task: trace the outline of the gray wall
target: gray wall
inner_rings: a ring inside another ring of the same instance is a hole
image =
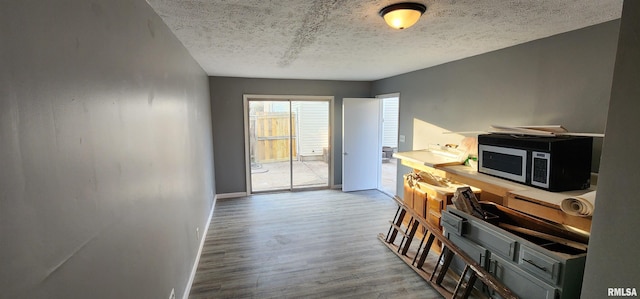
[[[640,126],[640,45],[640,1],[624,1],[617,55],[606,130],[606,136],[603,147],[595,214],[593,215],[592,234],[590,241],[582,293],[582,298],[606,298],[608,288],[622,287],[627,288],[636,288],[636,292],[640,292],[640,269],[639,265],[640,231],[638,227],[639,222],[640,200],[638,185],[640,181],[640,160],[637,155],[640,144],[640,136],[637,131]]]
[[[335,96],[335,104],[333,128],[331,132],[334,144],[332,151],[334,159],[334,184],[341,184],[342,180],[341,170],[342,160],[341,150],[342,146],[341,134],[342,130],[341,118],[342,112],[342,99],[346,97],[368,97],[370,94],[371,82],[307,80],[252,79],[248,78],[210,77],[211,100],[213,123],[213,128],[216,168],[216,185],[218,194],[242,192],[246,191],[246,181],[244,151],[243,94]]]
[[[413,141],[414,119],[451,131],[465,131],[488,130],[491,125],[561,124],[573,132],[604,132],[617,44],[619,20],[598,25],[446,64],[373,82],[372,95],[400,92],[400,134],[406,136],[406,143],[399,143],[399,150],[413,150]],[[598,171],[602,140],[595,139],[594,146],[593,170]],[[405,167],[399,167],[398,180],[398,190],[402,190],[402,174],[410,171]],[[425,140],[439,140],[441,130],[436,134],[418,137]]]
[[[213,167],[208,77],[144,0],[56,1],[2,0],[0,7],[0,298],[168,298],[173,287],[180,298],[185,289],[198,250],[197,227],[202,231],[213,204]]]

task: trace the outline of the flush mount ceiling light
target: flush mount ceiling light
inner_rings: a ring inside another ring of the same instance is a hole
[[[416,3],[410,3],[406,2],[404,3],[399,3],[390,5],[382,9],[379,13],[384,19],[389,26],[396,29],[405,29],[415,24],[426,10],[426,6],[422,4]]]

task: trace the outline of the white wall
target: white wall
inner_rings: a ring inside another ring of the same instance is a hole
[[[299,155],[304,156],[323,156],[323,148],[328,148],[329,134],[329,102],[301,101],[294,101],[291,108],[297,113],[298,131],[297,130]]]

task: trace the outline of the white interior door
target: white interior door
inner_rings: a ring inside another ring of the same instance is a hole
[[[343,98],[343,116],[342,120],[343,126],[342,142],[343,148],[342,177],[342,190],[346,192],[372,189],[376,189],[378,185],[378,180],[381,161],[380,134],[380,104],[379,99],[373,98]]]

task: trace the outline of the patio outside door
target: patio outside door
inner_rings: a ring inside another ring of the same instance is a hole
[[[247,104],[248,134],[250,173],[250,193],[280,191],[289,191],[303,189],[327,188],[329,184],[329,101],[254,99],[249,98]]]

